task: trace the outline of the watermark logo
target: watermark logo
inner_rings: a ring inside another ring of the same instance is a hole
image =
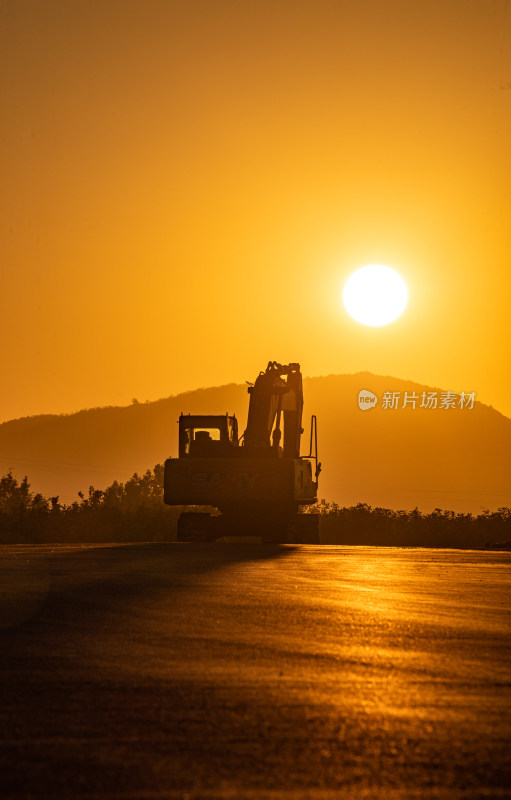
[[[363,390],[359,391],[358,396],[358,405],[361,410],[365,411],[375,407],[378,401],[378,397],[373,393],[368,390]]]
[[[383,393],[380,406],[384,410],[399,410],[407,408],[414,409],[418,408],[431,409],[473,409],[476,396],[475,392],[468,393],[463,391],[458,393],[449,391],[440,392],[434,391],[424,391],[419,394],[412,392],[392,392],[388,391]],[[367,389],[358,391],[358,405],[361,410],[368,410],[377,406],[378,402],[378,397]]]

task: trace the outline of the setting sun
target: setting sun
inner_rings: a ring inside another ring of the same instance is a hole
[[[388,324],[398,318],[406,307],[408,296],[407,287],[400,275],[391,268],[380,265],[369,265],[359,269],[350,276],[346,282],[343,292],[343,303],[350,316],[356,321],[369,326],[380,326]]]

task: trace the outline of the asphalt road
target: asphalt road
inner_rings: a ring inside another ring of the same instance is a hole
[[[511,676],[510,553],[501,553],[318,546],[218,545],[165,544],[68,547],[0,547],[0,797],[7,798],[179,798],[186,800],[217,798],[443,798],[511,798],[510,741]]]

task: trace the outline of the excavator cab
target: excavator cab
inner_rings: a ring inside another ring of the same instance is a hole
[[[205,415],[187,415],[181,414],[179,421],[179,458],[205,458],[228,457],[232,454],[233,448],[238,448],[238,424],[235,416]]]

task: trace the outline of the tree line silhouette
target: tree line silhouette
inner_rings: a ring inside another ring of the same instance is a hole
[[[374,508],[364,503],[349,507],[343,507],[323,500],[310,510],[321,515],[320,523],[321,541],[326,544],[416,547],[511,549],[511,507],[502,507],[495,511],[484,510],[481,514],[462,513],[436,508],[431,513],[422,513],[416,508],[412,510],[394,510],[378,507]]]
[[[135,474],[124,483],[116,482],[103,491],[90,486],[87,495],[79,491],[77,500],[69,504],[61,503],[58,496],[46,498],[42,494],[32,492],[26,475],[20,483],[10,471],[0,479],[0,543],[64,543],[132,541],[175,541],[177,519],[184,508],[166,506],[163,502],[163,465],[157,464],[153,470],[148,470],[142,475]],[[346,508],[323,500],[305,512],[320,514],[320,540],[326,544],[471,548],[511,548],[511,508],[503,507],[494,512],[486,510],[477,516],[439,509],[427,514],[421,512],[416,508],[410,511],[375,508],[363,503]]]
[[[26,475],[20,483],[10,472],[0,479],[0,543],[13,543],[152,541],[172,540],[175,536],[177,519],[182,509],[169,507],[163,504],[163,465],[156,465],[153,470],[148,470],[142,475],[134,474],[125,484],[116,481],[105,490],[100,490],[90,486],[87,495],[79,491],[77,500],[69,504],[61,503],[58,496],[46,498],[41,494],[32,492]]]

